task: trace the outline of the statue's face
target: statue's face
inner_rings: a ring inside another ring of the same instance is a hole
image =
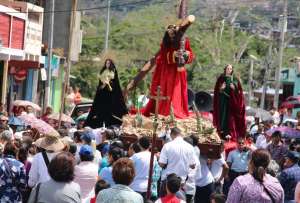
[[[228,65],[226,68],[225,73],[227,75],[231,75],[233,70],[232,65]]]
[[[110,60],[106,60],[106,68],[109,68],[111,64]]]
[[[168,34],[171,39],[173,39],[175,37],[176,29],[176,25],[169,25],[167,29]]]

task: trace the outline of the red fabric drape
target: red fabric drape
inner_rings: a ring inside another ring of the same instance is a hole
[[[170,111],[170,106],[172,102],[174,111],[175,117],[180,118],[185,118],[189,116],[188,106],[187,85],[187,74],[184,68],[180,71],[178,71],[177,65],[174,59],[174,51],[177,51],[173,48],[167,48],[161,43],[161,48],[156,61],[156,66],[155,70],[153,74],[152,81],[150,89],[150,95],[156,95],[157,87],[160,86],[161,88],[161,96],[168,96],[169,100],[161,100],[159,103],[159,114],[161,115],[168,116]],[[151,98],[145,108],[141,110],[145,116],[149,116],[151,112],[154,113],[155,107],[155,101]],[[190,44],[187,38],[185,44],[185,48],[189,53],[189,58],[187,63],[191,63],[194,57],[191,49]]]
[[[231,90],[230,92],[229,107],[228,106],[229,110],[228,126],[230,135],[232,140],[236,142],[239,137],[245,137],[246,129],[246,124],[245,105],[243,92],[242,87],[240,83],[240,81],[238,81],[237,90]],[[224,77],[222,74],[217,80],[214,90],[214,97],[213,108],[214,106],[213,115],[213,123],[214,125],[217,129],[220,134],[220,114],[222,110],[219,103],[220,101],[220,88],[224,81]]]

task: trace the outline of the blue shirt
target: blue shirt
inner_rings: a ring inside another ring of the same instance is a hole
[[[22,163],[11,157],[7,158],[0,158],[0,202],[9,202],[13,203],[22,201],[21,192],[25,191],[26,185],[26,175],[24,166]],[[6,161],[7,165],[6,167],[5,163]]]
[[[231,168],[230,169],[236,172],[247,172],[248,170],[248,162],[250,158],[250,151],[244,151],[240,152],[237,148],[236,150],[230,152],[227,159],[227,162],[231,164]]]
[[[105,189],[99,192],[97,196],[97,203],[143,203],[143,197],[139,194],[135,192],[130,188],[127,186],[119,184],[117,184],[111,187],[112,188]]]
[[[279,176],[278,178],[284,190],[285,196],[285,200],[294,200],[294,195],[296,186],[298,181],[300,181],[300,167],[296,164],[295,163],[292,167],[285,169],[282,172]]]
[[[99,175],[102,180],[103,180],[111,186],[115,185],[115,183],[112,177],[112,166],[108,166],[108,167],[103,168],[100,173]]]

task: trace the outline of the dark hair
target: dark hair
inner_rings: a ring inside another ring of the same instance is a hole
[[[177,49],[180,47],[180,39],[181,35],[177,33],[179,32],[175,30],[177,29],[175,27],[174,32],[175,35],[172,41],[167,30],[165,33],[163,39],[163,44],[166,48],[170,48],[171,47]],[[170,26],[174,27],[176,25],[170,25],[169,24],[168,29],[172,27]]]
[[[77,147],[75,143],[70,143],[69,148],[69,152],[74,155],[76,153],[77,149]]]
[[[145,136],[141,137],[138,141],[139,145],[144,149],[148,149],[150,146],[150,142],[148,137]]]
[[[132,143],[130,147],[132,148],[135,153],[137,153],[141,151],[140,144],[139,146],[138,142],[133,142],[135,143]]]
[[[183,138],[184,140],[185,141],[191,145],[193,145],[193,139],[190,137],[185,137]]]
[[[114,147],[110,149],[108,153],[111,157],[112,157],[113,161],[114,162],[123,157],[124,155],[124,150],[122,148],[116,147]]]
[[[110,185],[103,180],[101,179],[97,181],[95,185],[95,193],[96,197],[97,195],[101,190],[106,189],[110,187]]]
[[[94,155],[93,155],[79,154],[81,162],[82,161],[93,161],[94,159]]]
[[[110,129],[106,129],[108,130],[105,130],[105,136],[107,140],[111,140],[115,138],[116,137],[115,134],[114,130]]]
[[[120,158],[120,159],[116,161],[113,165],[112,173],[112,177],[115,183],[118,184],[127,185],[127,186],[131,184],[135,176],[135,170],[134,166],[133,161],[127,158]]]
[[[16,157],[16,155],[18,151],[17,147],[13,144],[15,143],[9,142],[7,142],[4,147],[3,154],[4,155],[10,155]]]
[[[52,179],[58,182],[69,182],[73,181],[74,177],[74,173],[75,161],[74,157],[71,153],[67,152],[61,152],[54,157],[49,164],[48,169],[49,174]]]
[[[181,184],[181,178],[176,175],[175,173],[172,173],[168,175],[166,181],[167,181],[166,184],[168,190],[173,194],[174,194],[179,191]]]
[[[27,148],[23,146],[24,147],[19,148],[18,153],[18,160],[23,163],[25,163],[26,159],[27,161],[28,153],[28,149]]]
[[[276,131],[272,133],[272,137],[280,137],[281,139],[281,135],[282,136],[280,131]]]
[[[77,142],[81,142],[82,141],[81,138],[82,133],[78,131],[75,131],[74,134],[74,141]]]
[[[193,135],[190,135],[190,137],[193,141],[193,146],[197,146],[199,142],[199,136],[195,134],[191,134]]]
[[[257,181],[261,183],[263,182],[263,178],[266,172],[268,166],[270,162],[270,155],[268,151],[264,149],[256,149],[252,154],[250,162],[253,166],[253,176]]]
[[[124,143],[120,140],[113,140],[110,145],[110,148],[118,147],[119,148],[124,149]]]
[[[179,128],[175,127],[174,126],[171,130],[170,136],[171,135],[177,136],[181,134],[181,130]]]
[[[114,62],[110,59],[106,59],[104,63],[104,65],[100,71],[100,74],[103,73],[106,68],[106,62],[109,61],[110,61],[109,71],[110,70],[111,71],[115,71],[116,69]]]
[[[226,196],[223,194],[214,193],[210,196],[210,200],[214,200],[215,202],[216,203],[225,203],[226,201]]]

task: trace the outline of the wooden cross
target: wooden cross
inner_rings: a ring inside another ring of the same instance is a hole
[[[158,117],[159,104],[160,100],[165,100],[170,99],[166,96],[161,96],[161,87],[159,86],[158,85],[157,90],[156,96],[150,95],[149,97],[154,100],[155,100],[155,118],[156,120],[154,121],[157,121]]]
[[[158,118],[159,102],[161,100],[166,100],[169,98],[165,96],[161,96],[161,90],[159,85],[157,88],[156,96],[150,95],[150,98],[154,100],[155,100],[155,117],[153,125],[152,143],[151,151],[150,164],[148,179],[147,195],[147,199],[150,199],[151,195],[151,187],[153,170],[154,154],[155,147],[156,143],[156,132],[158,125],[158,121],[157,123]]]

